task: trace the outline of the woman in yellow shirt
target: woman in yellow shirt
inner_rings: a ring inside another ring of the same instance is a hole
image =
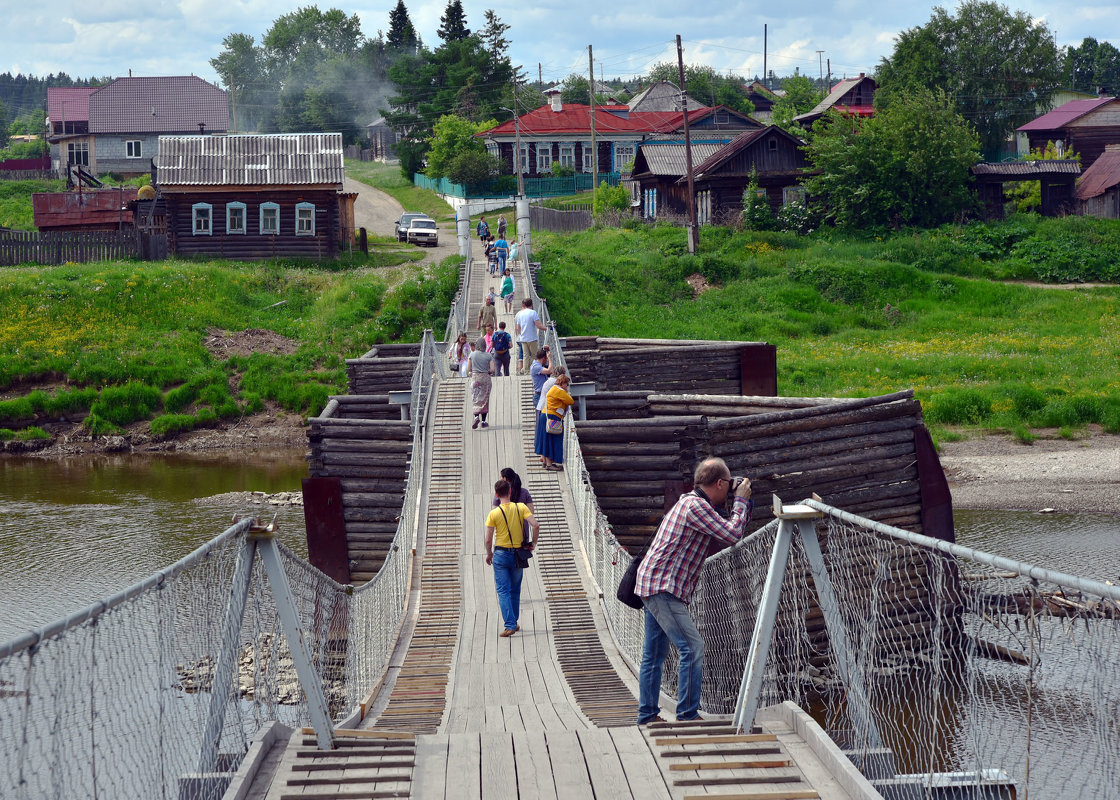
[[[567,390],[570,383],[570,376],[565,374],[558,377],[554,386],[550,388],[545,397],[544,412],[546,423],[546,434],[542,443],[541,455],[545,470],[562,471],[564,434],[547,433],[547,425],[549,420],[564,419],[574,400]]]
[[[511,486],[508,480],[501,478],[495,483],[494,490],[500,502],[487,516],[485,537],[486,563],[493,566],[496,590],[505,630],[499,635],[507,638],[521,628],[518,624],[521,586],[523,570],[517,566],[513,551],[522,545],[532,548],[539,539],[539,524],[527,504],[510,502]],[[532,537],[529,542],[523,542],[523,522],[528,523]]]

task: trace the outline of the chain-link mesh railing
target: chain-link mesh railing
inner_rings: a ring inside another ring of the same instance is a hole
[[[181,780],[209,762],[203,758],[210,704],[238,557],[251,522],[243,520],[182,560],[117,595],[58,622],[0,646],[0,797],[26,799],[74,797],[220,798],[222,782],[197,778],[181,793]],[[330,717],[336,721],[348,715],[385,669],[405,605],[425,468],[423,429],[435,379],[447,369],[430,332],[425,332],[412,383],[413,450],[401,518],[391,550],[378,574],[360,589],[339,585],[281,545],[280,556],[314,668],[322,683]],[[219,770],[229,772],[243,756],[253,735],[269,720],[300,727],[309,723],[308,708],[278,616],[273,592],[258,558],[248,581],[248,598],[236,640],[236,660],[217,749]]]

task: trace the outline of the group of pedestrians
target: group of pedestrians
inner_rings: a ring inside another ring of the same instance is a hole
[[[497,227],[497,238],[491,235],[489,225],[484,216],[481,216],[476,226],[476,231],[480,240],[483,244],[490,275],[508,275],[507,264],[507,259],[511,257],[512,246],[506,238],[507,224],[504,215],[500,215],[498,220]]]

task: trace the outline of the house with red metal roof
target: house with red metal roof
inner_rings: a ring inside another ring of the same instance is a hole
[[[503,172],[517,174],[514,155],[519,139],[521,175],[531,178],[551,175],[555,166],[571,167],[578,173],[591,173],[593,169],[593,152],[591,144],[591,106],[584,104],[563,104],[559,86],[546,91],[549,103],[479,134],[486,141],[489,152],[503,161]],[[683,137],[684,113],[678,110],[652,111],[632,111],[629,106],[620,104],[595,106],[595,153],[598,157],[598,174],[621,172],[635,159],[640,144],[653,137]],[[729,141],[743,131],[761,128],[760,122],[723,106],[690,108],[688,122],[693,136]]]
[[[874,115],[873,98],[878,85],[874,79],[860,72],[859,77],[844,79],[835,84],[827,96],[815,107],[810,111],[795,117],[793,119],[807,129],[830,110],[835,110],[851,116],[870,117]]]
[[[1080,155],[1082,169],[1087,170],[1105,151],[1107,144],[1120,143],[1120,99],[1105,96],[1095,98],[1070,101],[1018,128],[1018,133],[1026,134],[1030,150],[1043,150],[1048,142],[1061,143],[1060,147],[1063,152],[1075,152]]]
[[[1105,145],[1104,151],[1082,175],[1074,190],[1074,198],[1078,203],[1078,209],[1083,215],[1114,219],[1120,218],[1120,143]]]
[[[101,87],[70,87],[63,89],[48,89],[48,117],[51,131],[52,163],[59,170],[69,165],[81,165],[94,174],[113,173],[124,176],[147,174],[151,169],[151,161],[157,154],[159,136],[222,133],[228,132],[230,118],[227,92],[196,76],[119,78]]]

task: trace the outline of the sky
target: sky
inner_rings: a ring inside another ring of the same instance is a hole
[[[764,5],[733,0],[687,2],[660,0],[616,0],[607,4],[585,0],[462,0],[470,29],[483,28],[485,10],[492,8],[510,28],[510,57],[534,81],[540,72],[545,82],[561,80],[573,72],[588,73],[588,45],[593,45],[596,77],[628,77],[642,74],[658,61],[676,62],[675,35],[682,36],[685,62],[709,65],[721,72],[733,71],[749,78],[763,74],[763,25],[768,25],[767,67],[779,75],[801,72],[816,77],[830,67],[834,78],[873,72],[880,59],[891,52],[897,33],[928,22],[934,6],[910,0],[788,0]],[[218,79],[208,61],[220,52],[222,39],[230,33],[247,33],[259,39],[277,17],[314,3],[324,10],[334,7],[359,16],[366,37],[388,29],[389,12],[397,0],[360,0],[346,4],[306,0],[98,0],[39,0],[30,3],[7,0],[0,42],[0,71],[42,76],[63,71],[73,77],[194,74],[217,83]],[[1088,35],[1120,46],[1120,3],[1115,0],[1044,1],[1019,0],[1006,4],[1048,25],[1060,46],[1079,44]],[[432,48],[440,43],[436,31],[447,0],[406,0],[405,4],[423,41]]]

